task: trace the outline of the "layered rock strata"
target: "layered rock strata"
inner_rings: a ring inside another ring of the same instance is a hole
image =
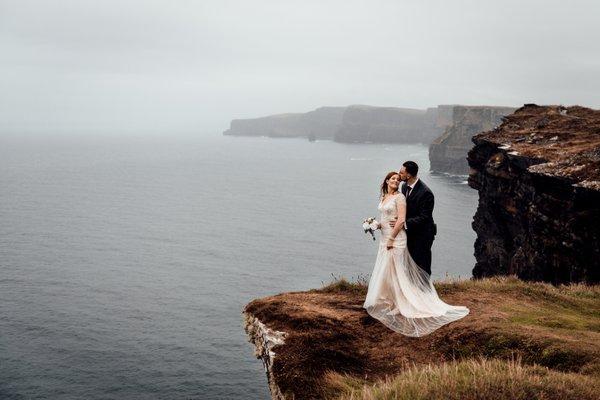
[[[489,130],[500,124],[502,117],[514,112],[515,108],[509,107],[483,106],[466,106],[458,105],[452,107],[452,121],[442,135],[435,139],[431,144],[429,148],[430,169],[433,171],[447,173],[457,175],[468,175],[469,167],[466,158],[468,152],[472,146],[471,140],[474,135],[481,132]]]
[[[427,125],[433,127],[434,132],[443,132],[446,128],[452,124],[453,114],[454,107],[457,105],[439,105],[436,107],[428,108],[426,111],[426,115]]]
[[[334,140],[340,142],[363,142],[386,143],[420,143],[429,144],[440,132],[442,128],[438,127],[437,108],[427,110],[390,107],[377,107],[362,105],[348,106],[344,113],[341,123],[334,136]]]
[[[507,117],[498,128],[473,136],[474,148],[467,154],[470,167],[469,185],[479,191],[479,204],[472,225],[477,234],[475,245],[476,264],[473,270],[474,277],[514,274],[525,280],[538,280],[555,283],[578,282],[599,283],[600,272],[600,111],[577,106],[571,107],[526,105]]]

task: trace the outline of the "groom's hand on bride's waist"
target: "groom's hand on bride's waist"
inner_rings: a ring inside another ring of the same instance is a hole
[[[395,224],[396,224],[397,220],[392,220],[389,222],[389,226],[393,228],[394,228]]]

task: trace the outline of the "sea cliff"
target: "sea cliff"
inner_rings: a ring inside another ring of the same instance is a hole
[[[443,130],[444,126],[440,126],[438,119],[438,108],[431,108],[426,110],[394,107],[377,107],[362,105],[354,105],[346,108],[333,140],[340,142],[363,142],[386,143],[421,143],[428,144]]]
[[[600,279],[600,111],[577,106],[571,107],[526,105],[504,118],[504,122],[496,129],[473,136],[474,147],[468,152],[468,162],[471,168],[468,184],[479,192],[479,202],[473,223],[477,236],[475,247],[476,264],[473,270],[474,277],[514,274],[523,279],[557,283],[578,282],[597,283]]]
[[[451,304],[466,305],[471,311],[468,316],[421,338],[411,338],[395,333],[368,315],[362,307],[367,289],[364,284],[352,284],[342,280],[317,290],[281,294],[252,301],[244,309],[244,320],[249,339],[255,346],[257,356],[263,360],[273,399],[428,399],[493,399],[536,398],[563,400],[567,398],[596,399],[600,389],[600,287],[580,285],[556,287],[549,284],[525,282],[514,277],[435,283],[441,298]]]
[[[235,119],[231,121],[230,128],[223,132],[224,135],[243,136],[298,137],[305,137],[317,139],[332,139],[339,142],[354,142],[401,143],[421,143],[428,144],[436,137],[440,135],[451,122],[452,118],[452,106],[442,105],[426,109],[415,109],[391,107],[379,107],[363,105],[353,105],[346,107],[322,107],[306,113],[289,113],[249,119]]]
[[[230,128],[223,132],[224,135],[245,136],[291,137],[308,137],[318,139],[332,139],[337,128],[341,122],[345,107],[321,107],[317,109],[306,113],[289,113],[249,119],[235,119],[231,121]]]
[[[489,130],[500,124],[502,117],[514,112],[515,108],[509,107],[487,106],[469,106],[458,105],[451,107],[452,111],[451,123],[445,129],[442,135],[433,140],[429,147],[430,168],[432,171],[452,174],[457,175],[468,175],[469,169],[466,157],[468,152],[472,146],[472,137],[478,133]]]

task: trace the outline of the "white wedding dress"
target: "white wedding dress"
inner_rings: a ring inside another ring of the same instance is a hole
[[[407,237],[404,229],[400,230],[394,241],[394,247],[388,251],[386,245],[392,231],[389,222],[398,216],[397,205],[406,208],[406,198],[400,193],[379,204],[381,229],[382,233],[375,265],[369,283],[367,296],[363,306],[369,314],[391,329],[404,335],[418,337],[428,334],[446,324],[464,317],[469,313],[469,309],[462,306],[452,306],[445,303],[439,298],[428,274],[413,261],[407,249]]]

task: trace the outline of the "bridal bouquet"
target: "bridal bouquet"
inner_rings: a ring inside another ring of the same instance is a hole
[[[380,223],[374,218],[371,217],[366,219],[363,222],[363,229],[365,233],[370,233],[374,241],[375,240],[376,240],[374,233],[375,230],[379,229]]]

